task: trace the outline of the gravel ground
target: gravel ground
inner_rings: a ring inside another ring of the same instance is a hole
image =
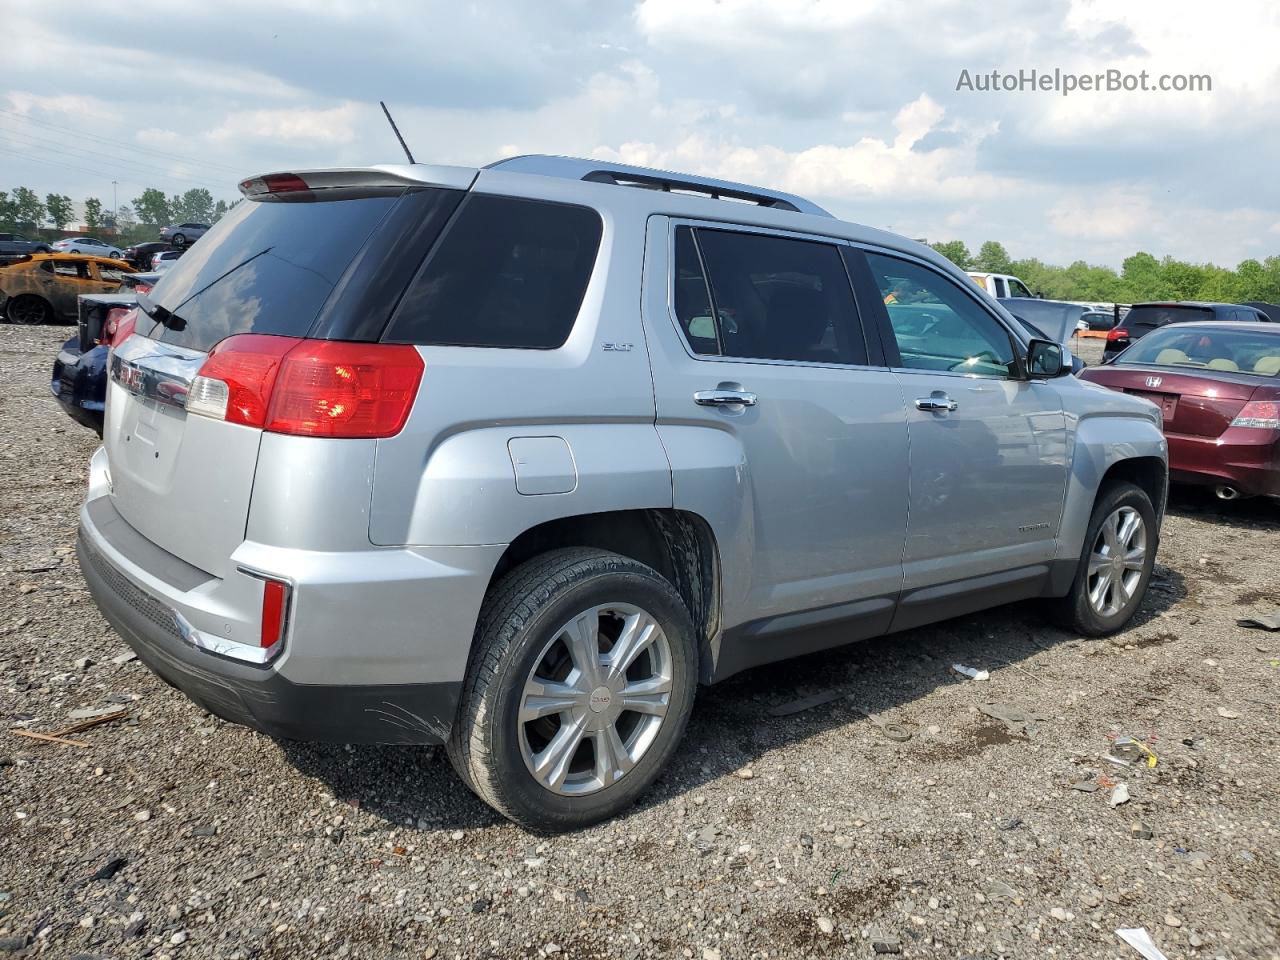
[[[126,648],[101,619],[83,587],[72,549],[92,436],[62,414],[47,393],[47,368],[66,329],[0,328],[0,481],[3,602],[0,623],[0,951],[39,957],[271,958],[588,957],[871,957],[877,949],[912,957],[1138,957],[1113,931],[1144,926],[1169,958],[1280,956],[1279,635],[1238,628],[1236,617],[1280,606],[1276,505],[1218,504],[1184,493],[1175,499],[1146,608],[1131,629],[1112,639],[1085,641],[1044,626],[1034,605],[1018,605],[754,672],[702,692],[678,761],[630,815],[572,836],[534,837],[500,820],[463,788],[439,750],[326,747],[276,742],[206,715],[135,662],[113,661]],[[74,709],[128,705],[128,718],[72,735],[88,747],[41,743],[8,731],[61,729]],[[1117,734],[1140,736],[1159,757],[1156,767],[1119,767],[1103,759]],[[1039,714],[1033,734],[1015,733],[977,708],[992,700]],[[777,705],[834,690],[848,695],[787,717],[769,715]],[[910,728],[909,742],[893,742],[863,711]],[[956,662],[990,670],[989,682],[965,680],[948,669]],[[1130,799],[1113,807],[1116,786]]]

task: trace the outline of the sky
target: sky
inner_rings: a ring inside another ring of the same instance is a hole
[[[386,99],[418,161],[477,165],[522,152],[588,156],[744,181],[805,195],[842,218],[929,240],[1002,241],[1013,256],[1117,265],[1135,250],[1224,265],[1280,253],[1280,76],[1280,5],[1252,0],[988,0],[982,3],[875,0],[566,0],[441,3],[434,0],[219,0],[215,3],[132,0],[109,5],[4,4],[6,63],[0,74],[0,190],[19,185],[112,203],[112,179],[124,204],[152,185],[171,193],[204,185],[218,198],[234,199],[239,178],[268,171],[397,162],[402,156],[376,102]],[[1034,70],[1084,74],[1209,75],[1210,91],[958,91],[960,77]]]

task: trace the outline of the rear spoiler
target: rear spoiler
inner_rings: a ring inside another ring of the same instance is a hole
[[[340,168],[305,171],[268,173],[241,181],[238,186],[243,196],[251,198],[269,194],[302,192],[327,189],[373,187],[439,186],[464,190],[469,189],[478,174],[475,168],[418,164],[406,165],[402,164],[360,168]]]

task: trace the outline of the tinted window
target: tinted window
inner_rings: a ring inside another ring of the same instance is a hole
[[[970,296],[950,280],[935,271],[909,261],[868,253],[867,260],[883,301],[901,356],[901,366],[906,368],[952,372],[991,377],[1008,377],[1015,356],[1009,333]]]
[[[1256,373],[1268,376],[1280,375],[1280,335],[1215,327],[1169,327],[1158,330],[1134,344],[1113,362],[1117,365],[1150,365],[1166,367],[1187,367],[1228,372]]]
[[[723,355],[731,357],[829,363],[866,364],[867,355],[847,273],[837,247],[825,243],[711,229],[697,229],[696,236],[709,277]],[[712,330],[695,316],[689,322],[689,328],[705,341]]]
[[[694,352],[701,354],[718,354],[720,350],[714,321],[711,314],[709,293],[691,228],[679,227],[676,232],[674,294],[674,302],[677,318]]]
[[[423,344],[549,349],[562,346],[571,331],[591,275],[601,236],[601,219],[589,208],[540,201],[470,194],[406,294],[385,336],[386,341]]]
[[[1011,297],[1032,298],[1032,295],[1023,283],[1015,278],[1008,281],[1010,293]]]
[[[1148,306],[1140,305],[1132,308],[1124,319],[1124,326],[1136,336],[1141,336],[1165,324],[1209,320],[1213,319],[1213,311],[1208,308],[1202,308],[1175,306]]]
[[[247,333],[305,336],[343,272],[403,191],[380,192],[333,190],[281,195],[238,203],[206,236],[167,271],[149,296],[150,301],[175,315],[168,326],[139,324],[138,331],[162,341],[205,351],[229,335]]]
[[[1009,295],[1006,289],[1004,278],[993,278],[996,292],[997,298],[1004,299]]]

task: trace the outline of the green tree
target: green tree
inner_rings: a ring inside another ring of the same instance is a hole
[[[63,231],[72,221],[74,216],[72,199],[68,196],[54,193],[49,193],[45,201],[48,219],[57,231]]]
[[[211,223],[215,223],[223,217],[227,213],[230,208],[228,204],[225,200],[219,199],[214,205],[212,213]]]
[[[936,252],[949,260],[962,270],[968,269],[972,261],[972,257],[965,242],[958,240],[943,242],[937,242],[930,245]]]
[[[211,222],[214,206],[212,195],[206,188],[194,188],[187,191],[179,197],[175,195],[171,202],[171,215],[175,222],[192,222],[207,223]]]
[[[103,224],[103,214],[101,201],[93,197],[88,197],[84,203],[84,213],[86,226],[90,232],[97,231]]]
[[[982,244],[974,261],[971,268],[978,271],[1009,274],[1012,263],[1010,256],[1002,244],[996,241],[989,240]]]
[[[44,220],[46,215],[45,205],[34,191],[26,187],[18,187],[13,190],[14,218],[15,224],[29,231],[35,231]]]
[[[155,226],[167,225],[173,221],[173,217],[170,202],[160,190],[153,188],[146,188],[141,195],[133,200],[133,209],[140,223]]]
[[[13,226],[16,222],[16,204],[9,196],[8,191],[0,191],[0,225],[9,226]]]

